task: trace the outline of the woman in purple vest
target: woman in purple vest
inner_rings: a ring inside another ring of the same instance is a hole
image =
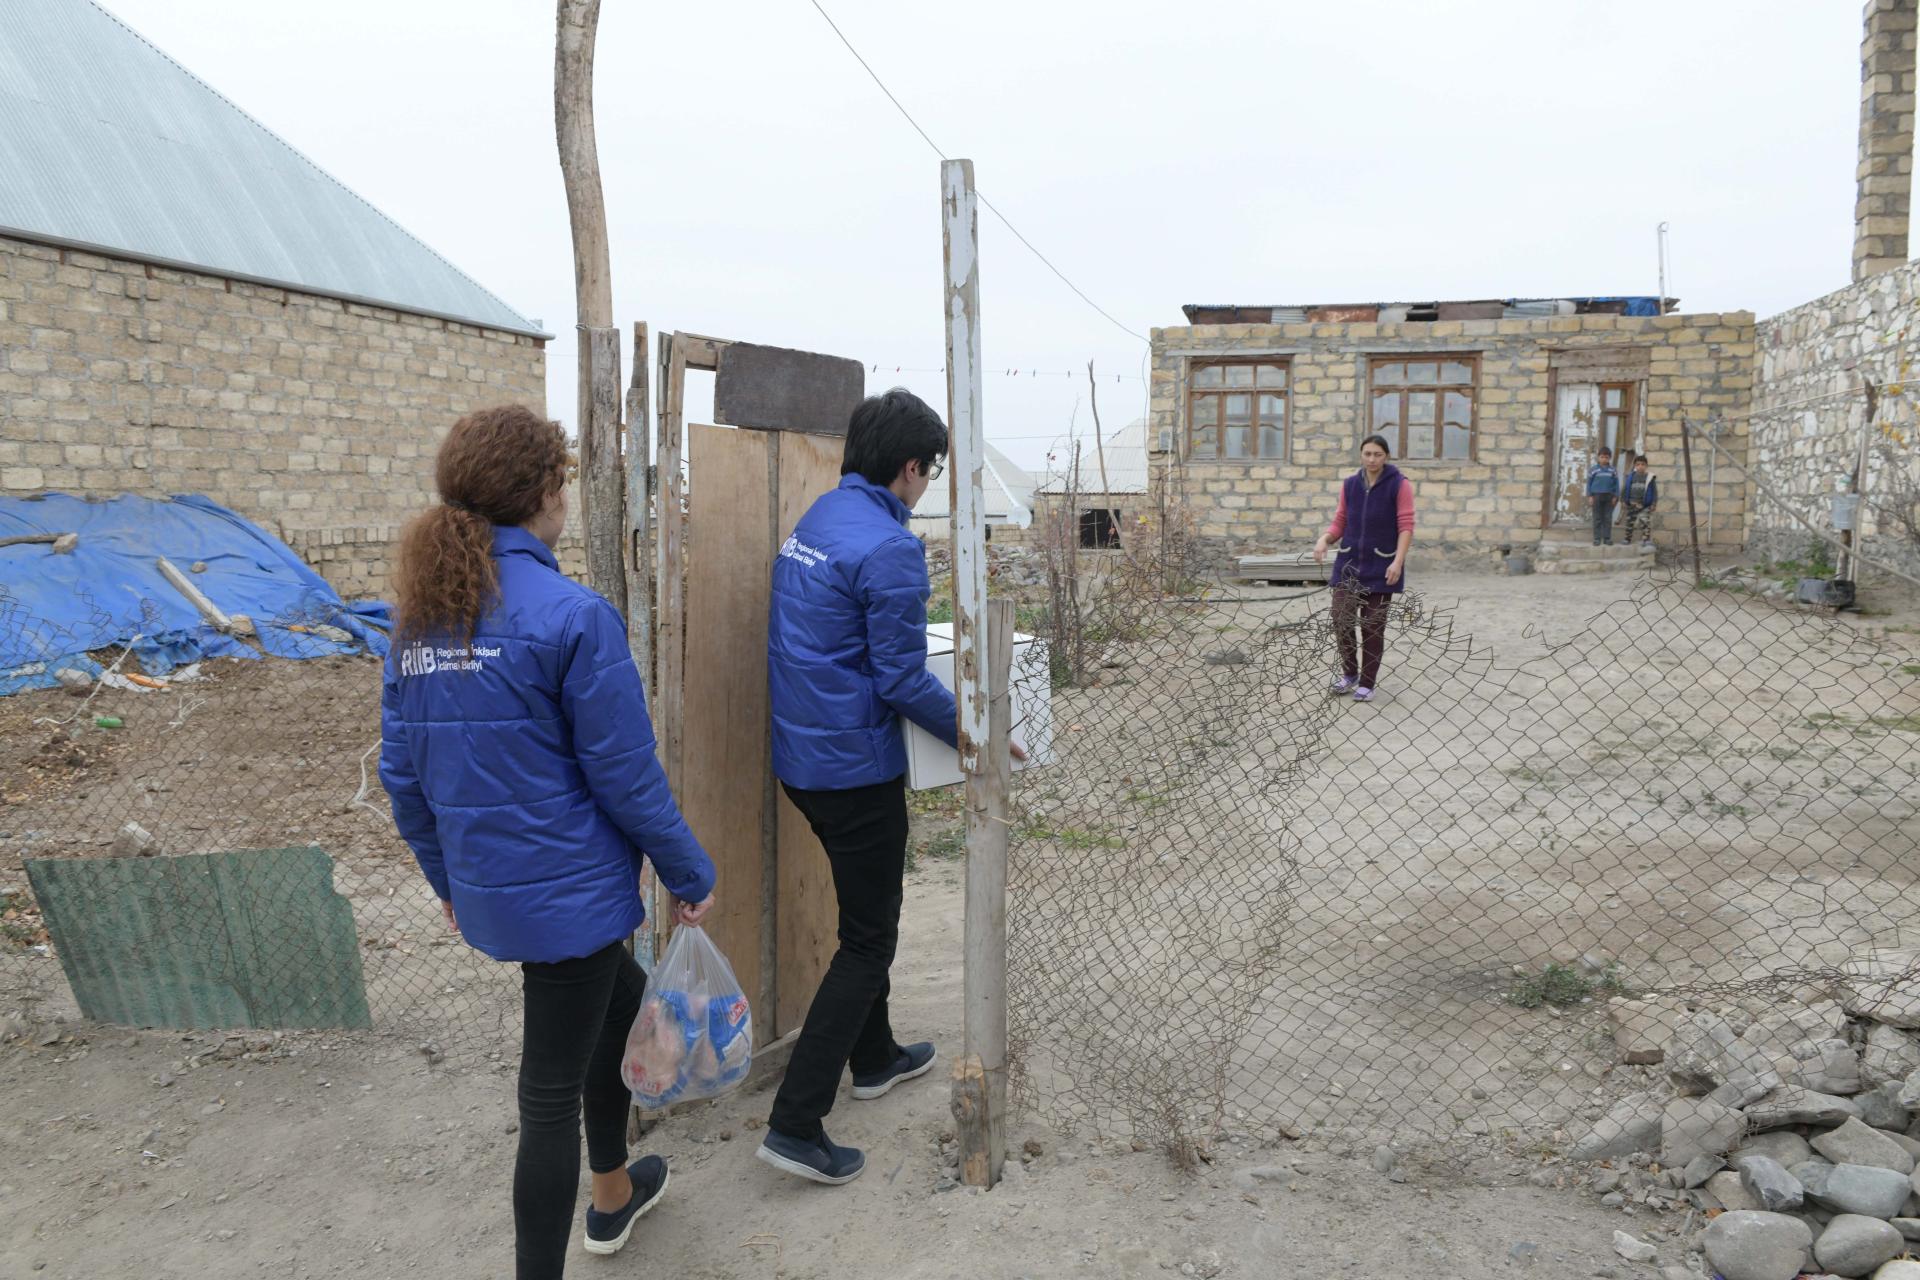
[[[1332,578],[1332,619],[1343,671],[1330,687],[1330,693],[1364,702],[1373,698],[1383,653],[1390,598],[1404,589],[1404,567],[1414,528],[1414,499],[1412,483],[1388,461],[1390,451],[1387,441],[1378,434],[1367,437],[1361,447],[1361,469],[1344,481],[1332,522],[1313,548],[1316,559],[1323,561],[1331,543],[1337,552]]]

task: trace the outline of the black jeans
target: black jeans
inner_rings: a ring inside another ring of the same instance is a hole
[[[785,790],[823,845],[831,865],[838,907],[838,946],[809,1009],[768,1121],[772,1130],[807,1141],[821,1136],[823,1117],[830,1113],[842,1073],[850,1065],[856,1076],[884,1071],[898,1052],[888,1017],[889,969],[896,952],[902,903],[908,822],[904,776],[886,783],[840,791]]]
[[[646,977],[618,941],[585,957],[552,963],[523,963],[524,1038],[518,1082],[519,1138],[513,1188],[518,1280],[546,1280],[562,1276],[578,1189],[583,1100],[590,1170],[609,1174],[627,1163],[626,1131],[630,1094],[619,1073],[626,1040],[644,995]]]
[[[1384,592],[1368,592],[1358,587],[1338,586],[1332,592],[1331,614],[1343,675],[1349,679],[1357,679],[1360,687],[1375,688],[1384,652],[1385,636],[1392,596]],[[1356,645],[1355,627],[1358,626],[1360,644]]]

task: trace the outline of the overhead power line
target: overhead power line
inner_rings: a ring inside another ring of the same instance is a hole
[[[1124,333],[1144,343],[1149,341],[1146,336],[1128,327],[1096,302],[1045,255],[983,194],[976,191],[977,198],[1007,229],[1025,247],[1083,302]],[[950,158],[913,117],[860,53],[818,0],[808,0],[896,109],[942,161]]]

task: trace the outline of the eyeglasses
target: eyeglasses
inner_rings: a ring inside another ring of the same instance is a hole
[[[923,464],[923,472],[929,482],[937,479],[944,473],[944,464],[940,461],[935,461],[929,464]]]

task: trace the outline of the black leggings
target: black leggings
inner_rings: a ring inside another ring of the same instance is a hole
[[[588,956],[558,962],[523,964],[524,1040],[518,1081],[519,1139],[513,1186],[517,1280],[548,1280],[562,1275],[577,1196],[583,1099],[589,1163],[593,1173],[610,1173],[627,1163],[626,1131],[630,1094],[619,1073],[626,1040],[643,998],[646,977],[618,941]]]
[[[1388,593],[1371,591],[1338,585],[1332,592],[1332,620],[1344,676],[1369,689],[1375,686],[1384,651],[1385,633],[1392,596]],[[1357,622],[1361,641],[1356,654],[1355,634]]]

